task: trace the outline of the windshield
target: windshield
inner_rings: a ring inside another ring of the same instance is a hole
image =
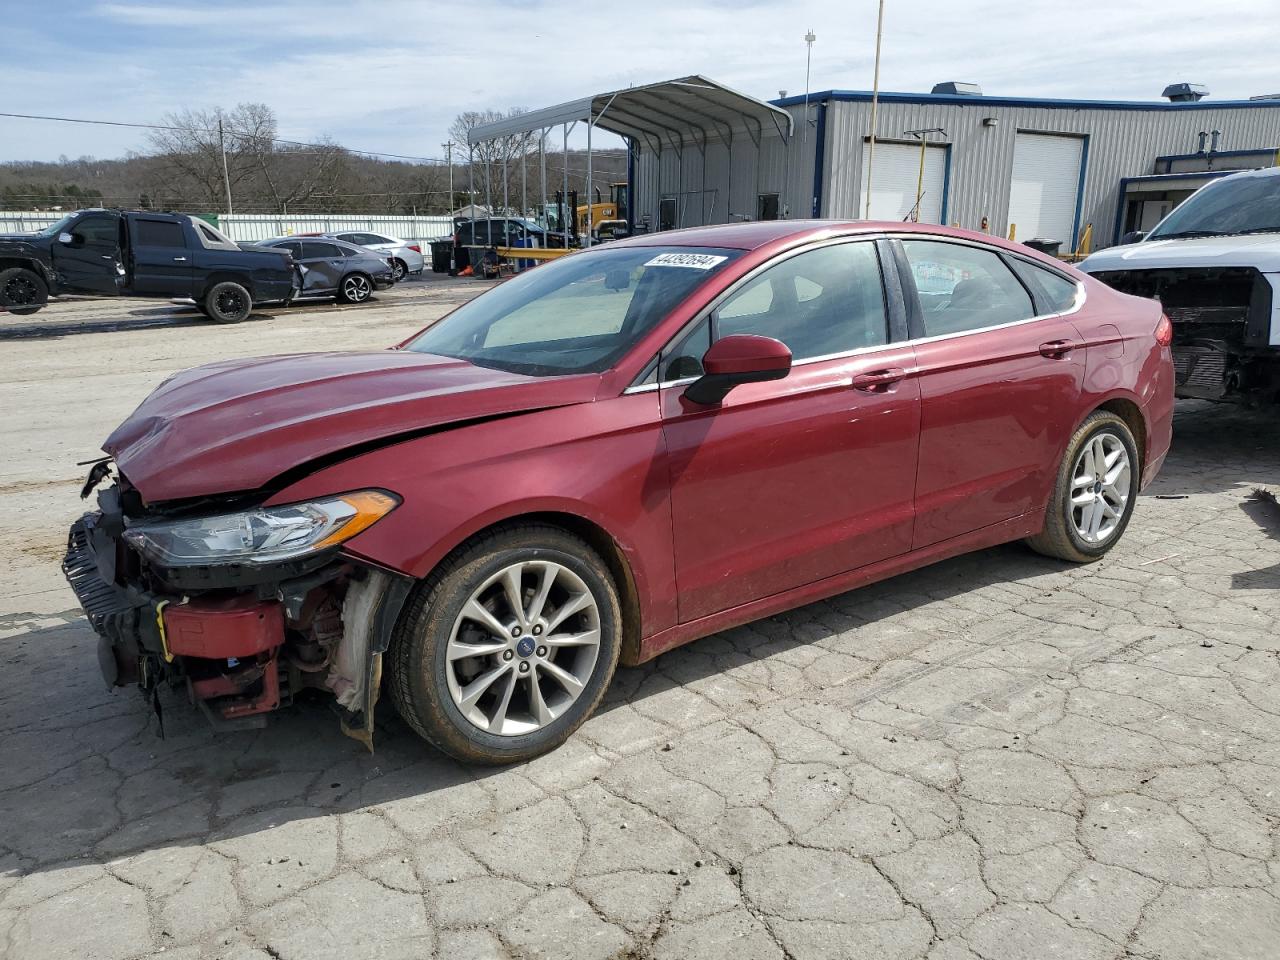
[[[1189,198],[1160,223],[1148,239],[1167,239],[1179,237],[1212,236],[1247,233],[1280,232],[1280,176],[1260,176],[1232,177],[1207,185]]]
[[[36,232],[38,236],[45,237],[53,236],[61,232],[69,223],[72,219],[74,215],[68,214],[56,222]]]
[[[480,365],[536,376],[604,371],[618,361],[629,349],[699,285],[740,255],[740,251],[716,248],[678,247],[615,247],[571,254],[519,275],[467,303],[419,336],[406,349],[461,359]]]

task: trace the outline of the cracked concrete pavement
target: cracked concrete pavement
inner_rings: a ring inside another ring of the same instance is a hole
[[[66,525],[79,511],[77,466],[146,391],[174,369],[224,356],[392,343],[470,291],[446,283],[401,308],[291,310],[241,327],[156,328],[6,343],[0,390],[6,457],[0,467],[0,836],[0,955],[9,958],[453,958],[838,958],[960,960],[1276,958],[1280,948],[1280,509],[1250,496],[1255,487],[1280,483],[1280,428],[1273,414],[1182,404],[1173,451],[1159,481],[1141,499],[1124,541],[1100,564],[1074,568],[1011,546],[981,552],[700,641],[618,676],[599,714],[556,753],[508,770],[469,770],[433,752],[390,715],[382,720],[375,755],[343,736],[323,703],[297,704],[264,731],[215,737],[177,695],[165,697],[165,739],[137,695],[102,691],[91,636],[57,570]]]

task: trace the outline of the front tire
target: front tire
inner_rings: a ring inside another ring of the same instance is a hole
[[[372,280],[366,274],[354,273],[343,278],[339,290],[338,299],[344,303],[357,304],[365,302],[372,296],[374,289]]]
[[[556,748],[594,712],[615,671],[621,645],[622,617],[617,591],[607,566],[587,542],[557,527],[524,524],[480,535],[464,546],[414,591],[400,620],[388,654],[388,678],[397,711],[416,732],[440,750],[464,762],[486,764],[521,762]]]
[[[1073,435],[1060,465],[1043,530],[1027,540],[1029,547],[1045,555],[1077,563],[1093,562],[1104,556],[1119,540],[1128,524],[1138,497],[1141,467],[1137,446],[1131,431],[1123,419],[1109,411],[1096,411],[1084,421]]]
[[[252,300],[249,291],[241,284],[231,281],[224,281],[215,284],[209,289],[199,305],[201,310],[213,321],[226,324],[241,322],[249,316],[252,308]]]
[[[12,267],[0,271],[0,306],[16,315],[28,315],[37,312],[46,305],[48,297],[48,287],[42,277],[32,270],[21,267]]]

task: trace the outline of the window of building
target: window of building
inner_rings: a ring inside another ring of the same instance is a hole
[[[779,194],[775,193],[758,195],[757,200],[757,220],[775,220],[779,219],[780,204],[779,201]]]

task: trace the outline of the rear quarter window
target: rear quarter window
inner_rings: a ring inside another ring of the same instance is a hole
[[[1013,257],[1011,261],[1014,270],[1025,283],[1030,286],[1036,298],[1041,313],[1065,312],[1073,308],[1079,293],[1079,284],[1047,268]]]

